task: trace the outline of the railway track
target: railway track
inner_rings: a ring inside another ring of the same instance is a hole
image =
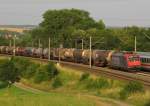
[[[139,72],[136,74],[146,76],[150,77],[150,72]]]
[[[150,73],[146,72],[148,73],[142,72],[137,72],[133,73],[121,71],[112,69],[99,67],[93,66],[91,67],[93,68],[89,68],[89,66],[87,65],[75,63],[69,62],[60,61],[54,60],[50,60],[53,62],[58,63],[58,62],[63,66],[73,68],[81,71],[88,72],[92,74],[99,75],[107,77],[121,80],[130,81],[138,81],[144,84],[144,86],[148,87],[149,89],[150,87]],[[49,61],[46,59],[36,58],[28,57],[24,57],[27,58],[38,61],[47,62]],[[7,56],[11,57],[11,55],[0,54],[2,56]],[[21,56],[19,57],[23,57],[25,56]]]
[[[141,74],[139,75],[135,73],[122,72],[122,71],[112,69],[106,68],[97,67],[93,66],[94,67],[90,68],[86,65],[77,64],[67,63],[65,62],[64,64],[64,62],[60,64],[64,65],[63,64],[67,67],[71,66],[69,67],[72,68],[72,67],[77,69],[84,70],[84,71],[92,73],[96,75],[99,75],[111,78],[119,79],[127,81],[138,81],[142,83],[147,87],[150,88],[150,76],[147,75],[147,76]]]

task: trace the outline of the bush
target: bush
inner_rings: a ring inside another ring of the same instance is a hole
[[[131,81],[133,82],[130,82],[126,85],[125,86],[120,92],[120,98],[122,99],[126,99],[130,94],[138,92],[143,92],[144,90],[143,85],[140,83],[135,81]]]
[[[3,63],[0,65],[0,81],[9,82],[9,86],[15,82],[17,82],[21,79],[20,78],[21,73],[20,72],[16,67],[13,61],[12,62],[12,58],[11,60],[7,60]]]
[[[54,88],[57,88],[63,85],[62,84],[62,83],[59,77],[58,77],[54,78],[54,79],[52,83],[52,87]]]
[[[30,78],[34,76],[36,72],[36,71],[39,67],[39,64],[31,63],[33,64],[29,65],[24,73],[24,78]]]
[[[45,66],[45,67],[47,74],[48,72],[49,79],[51,79],[55,77],[57,74],[58,76],[58,71],[54,63],[50,62]]]
[[[133,81],[134,82],[129,82],[124,88],[124,90],[130,93],[133,93],[140,92],[144,91],[143,85],[141,83]]]
[[[37,83],[42,83],[40,82],[45,81],[49,79],[48,73],[43,69],[46,68],[42,66],[40,67],[39,68],[35,74],[34,78],[34,82]]]
[[[8,82],[0,81],[0,89],[3,88],[4,88],[8,87],[9,83]]]
[[[26,59],[22,57],[21,58],[19,57],[12,57],[11,59],[17,69],[21,72],[21,76],[24,77],[24,75],[28,67],[32,64],[34,63],[30,63],[32,62],[28,59]]]
[[[79,81],[83,81],[89,78],[89,73],[83,73],[80,78]]]
[[[109,82],[105,79],[103,78],[99,78],[95,80],[91,79],[89,79],[86,86],[88,89],[96,89],[105,88],[109,86]]]

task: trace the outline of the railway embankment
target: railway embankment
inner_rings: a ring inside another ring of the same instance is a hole
[[[22,75],[20,82],[27,86],[44,91],[49,92],[55,92],[59,93],[60,92],[66,94],[79,94],[79,97],[83,97],[81,94],[93,95],[97,97],[104,98],[109,98],[118,101],[124,102],[128,104],[139,106],[144,106],[149,102],[150,98],[150,92],[149,90],[144,88],[143,86],[144,85],[139,82],[132,81],[128,82],[126,81],[109,78],[104,76],[103,74],[101,75],[90,74],[86,71],[76,71],[76,69],[62,66],[62,65],[57,64],[55,65],[51,63],[47,63],[42,61],[38,61],[27,59],[22,57],[20,58],[16,58],[14,61],[19,70],[23,72]]]

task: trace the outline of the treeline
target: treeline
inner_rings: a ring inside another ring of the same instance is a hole
[[[12,36],[16,35],[20,35],[20,33],[12,31],[4,30],[0,30],[0,37],[2,37],[8,35],[12,35]]]
[[[17,36],[22,35],[20,33],[12,31],[4,30],[0,30],[0,45],[9,45],[9,39],[14,39],[12,38],[16,35]]]
[[[150,51],[150,28],[144,28],[133,26],[134,27],[114,28],[107,28],[102,20],[96,21],[93,19],[87,11],[75,9],[63,9],[61,10],[50,10],[46,11],[43,15],[43,20],[39,25],[39,26],[31,31],[26,33],[26,36],[23,36],[21,40],[20,38],[18,41],[18,45],[27,46],[38,46],[39,39],[40,39],[41,47],[47,47],[48,45],[48,39],[50,36],[51,40],[51,46],[53,47],[57,47],[61,44],[66,48],[72,48],[76,47],[77,48],[81,48],[81,42],[83,39],[84,43],[84,48],[89,48],[89,38],[91,35],[92,39],[92,48],[95,49],[115,49],[133,51],[134,49],[134,41],[135,35],[137,38],[137,50],[140,51]]]

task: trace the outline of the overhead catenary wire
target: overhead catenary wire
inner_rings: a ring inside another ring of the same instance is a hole
[[[150,41],[150,36],[148,36],[148,35],[144,33],[145,37],[149,39]]]

